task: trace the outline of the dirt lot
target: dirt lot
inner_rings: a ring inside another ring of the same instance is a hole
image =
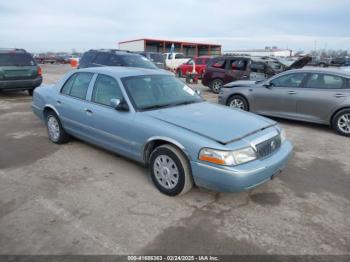
[[[47,138],[45,126],[32,114],[30,106],[31,98],[25,93],[3,92],[0,96],[0,254],[190,254],[209,253],[220,254],[350,254],[350,139],[336,135],[328,127],[291,121],[278,120],[286,130],[295,147],[294,155],[287,168],[280,176],[252,191],[236,194],[222,194],[196,188],[184,196],[172,198],[161,194],[155,189],[145,168],[133,162],[80,141],[75,140],[63,146],[53,145]],[[68,70],[68,66],[48,65],[43,67],[45,83],[52,83]],[[217,97],[202,87],[204,96],[215,102]]]

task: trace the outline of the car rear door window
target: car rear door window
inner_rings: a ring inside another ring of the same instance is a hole
[[[71,88],[74,82],[75,78],[77,74],[73,74],[65,83],[62,88],[61,91],[62,94],[69,95],[71,90]]]
[[[225,68],[226,60],[224,59],[219,59],[221,60],[217,60],[213,61],[212,67],[217,68],[223,69]]]
[[[182,54],[175,54],[175,59],[182,59],[186,57]]]
[[[247,67],[247,61],[243,59],[235,59],[230,61],[231,66],[231,70],[236,70],[245,71]]]
[[[270,83],[272,86],[281,87],[300,87],[306,75],[306,73],[292,73],[294,74],[289,74],[278,77],[270,81]]]
[[[68,79],[66,83],[64,85],[61,91],[61,93],[74,97],[85,100],[88,88],[93,75],[92,73],[76,73]]]
[[[111,105],[111,99],[122,99],[123,97],[120,87],[117,81],[113,78],[109,76],[103,75],[99,75],[96,80],[94,86],[92,97],[92,102],[93,102],[104,105],[109,106]]]
[[[100,65],[108,65],[110,58],[110,54],[104,53],[99,53],[95,59],[94,63]]]
[[[203,59],[201,58],[197,58],[195,61],[196,64],[199,65],[203,65]]]
[[[308,79],[305,87],[310,88],[330,89],[339,89],[343,87],[344,85],[344,81],[342,77],[333,75],[323,74],[311,74]]]
[[[251,72],[260,73],[265,73],[265,67],[264,63],[254,62],[251,65]]]

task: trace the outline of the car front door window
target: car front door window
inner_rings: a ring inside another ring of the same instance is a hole
[[[116,80],[113,78],[109,76],[103,75],[99,75],[96,80],[94,86],[92,97],[92,102],[108,106],[111,106],[111,99],[118,99],[122,100],[123,96],[120,88]]]
[[[281,76],[274,79],[270,81],[270,84],[275,87],[300,87],[306,75],[305,73],[297,73],[293,74],[290,74]]]

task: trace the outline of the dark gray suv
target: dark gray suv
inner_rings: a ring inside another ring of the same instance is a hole
[[[103,66],[117,66],[134,67],[152,69],[159,69],[154,64],[145,57],[138,54],[127,51],[124,51],[116,49],[102,49],[98,50],[90,50],[84,53],[81,59],[80,59],[78,68],[83,68]]]
[[[334,69],[315,69],[309,68],[307,69],[290,70],[277,75],[267,80],[258,82],[250,81],[238,81],[227,84],[222,88],[219,97],[219,103],[244,110],[253,112],[264,115],[298,120],[329,125],[333,127],[339,134],[350,137],[350,73],[344,70]]]

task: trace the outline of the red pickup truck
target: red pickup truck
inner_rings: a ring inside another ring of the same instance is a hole
[[[195,57],[187,62],[179,66],[176,71],[177,75],[180,77],[186,76],[187,72],[190,72],[190,74],[193,70],[193,65],[195,62],[195,70],[201,79],[207,67],[208,62],[209,62],[212,57],[210,56],[198,56],[200,57]]]

